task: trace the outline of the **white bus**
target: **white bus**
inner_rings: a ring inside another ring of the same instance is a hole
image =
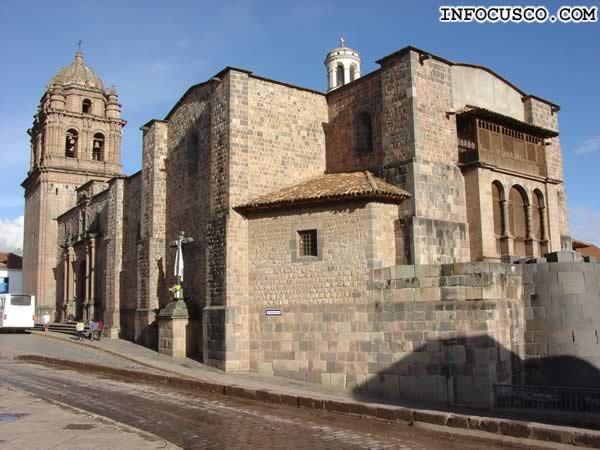
[[[34,327],[35,309],[35,297],[30,295],[20,294],[0,294],[0,329],[23,330]]]

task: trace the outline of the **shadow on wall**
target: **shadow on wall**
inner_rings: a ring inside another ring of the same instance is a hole
[[[548,386],[600,387],[600,370],[587,362],[575,357],[567,356],[541,358],[525,362],[517,355],[488,335],[481,335],[428,341],[384,369],[370,375],[353,389],[353,397],[358,400],[369,401],[378,396],[377,402],[383,399],[386,403],[409,406],[416,404],[439,404],[485,408],[491,408],[494,403],[494,384],[521,384],[525,383]]]

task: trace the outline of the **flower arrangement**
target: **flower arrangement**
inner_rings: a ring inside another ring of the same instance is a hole
[[[176,295],[182,290],[182,286],[180,284],[176,284],[169,288],[169,291],[175,295]]]

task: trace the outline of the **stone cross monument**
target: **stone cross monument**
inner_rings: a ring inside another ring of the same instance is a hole
[[[169,247],[176,249],[174,268],[174,275],[176,279],[176,284],[171,290],[174,295],[173,300],[160,310],[157,316],[158,322],[158,335],[159,339],[158,348],[159,353],[171,356],[177,358],[183,358],[187,356],[188,336],[187,328],[189,321],[189,315],[188,308],[184,300],[182,285],[184,277],[184,265],[183,248],[186,244],[190,244],[194,241],[192,237],[186,237],[182,230],[175,241],[170,242]]]
[[[184,269],[183,246],[187,244],[191,243],[195,240],[191,237],[184,237],[185,234],[184,231],[180,231],[178,238],[174,241],[173,241],[168,245],[172,248],[177,248],[176,252],[174,268],[174,274],[178,286],[181,286],[183,281],[184,275]],[[183,299],[183,289],[182,288],[175,290],[174,295],[175,299]]]

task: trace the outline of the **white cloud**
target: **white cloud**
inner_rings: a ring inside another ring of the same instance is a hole
[[[573,238],[600,246],[600,211],[595,210],[584,207],[569,207],[570,217],[570,222],[571,234]]]
[[[575,149],[575,153],[580,155],[583,154],[587,154],[591,153],[600,152],[600,136],[596,136],[585,140],[580,146]]]
[[[0,218],[0,251],[10,251],[18,253],[22,253],[23,239],[23,231],[24,217],[22,215],[13,219]]]

